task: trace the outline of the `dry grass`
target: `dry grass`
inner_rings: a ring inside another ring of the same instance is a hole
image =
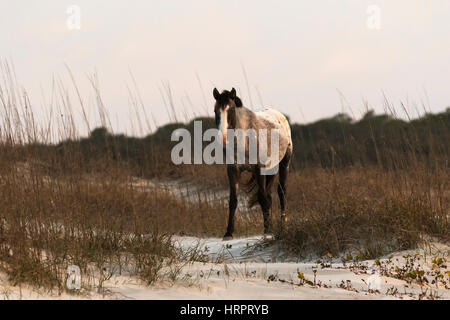
[[[78,265],[86,277],[86,287],[101,287],[101,280],[106,269],[119,274],[124,270],[139,277],[150,285],[165,277],[166,270],[197,255],[194,249],[188,257],[173,246],[171,234],[199,236],[220,236],[226,227],[227,209],[224,204],[213,205],[205,201],[191,203],[164,191],[136,184],[129,171],[111,163],[102,170],[98,167],[96,172],[86,172],[78,162],[74,171],[68,169],[68,159],[64,160],[64,168],[55,166],[50,168],[41,162],[34,160],[34,154],[27,155],[28,162],[13,161],[15,147],[8,151],[8,159],[1,158],[0,209],[0,266],[9,276],[13,284],[25,282],[35,285],[63,290],[66,277],[65,271],[70,264]],[[261,219],[257,213],[253,213],[254,219],[239,218],[240,234],[256,233],[261,224],[252,223]]]
[[[132,172],[126,164],[115,160],[111,154],[106,154],[98,160],[86,162],[77,147],[66,149],[62,155],[52,144],[55,140],[78,139],[71,102],[65,88],[52,92],[52,100],[47,122],[38,121],[25,91],[18,86],[10,64],[2,62],[0,90],[1,121],[0,126],[0,269],[6,273],[13,284],[26,283],[59,291],[66,290],[67,268],[71,264],[81,268],[83,289],[90,290],[95,287],[101,292],[104,282],[114,274],[123,272],[137,276],[150,285],[167,277],[176,278],[179,263],[188,262],[199,255],[193,250],[189,256],[174,247],[169,226],[175,221],[188,223],[185,219],[174,218],[182,213],[195,211],[184,203],[167,195],[149,190],[144,191],[134,186]],[[109,123],[94,76],[92,83],[96,98],[98,111],[103,124]],[[55,124],[53,114],[64,114],[65,118],[59,122],[57,116]],[[79,95],[82,112],[86,115],[84,103]],[[45,112],[41,112],[40,117],[45,118]]]
[[[392,251],[414,247],[427,236],[448,242],[450,228],[448,212],[449,196],[449,176],[448,171],[433,172],[428,168],[417,168],[413,171],[408,170],[391,172],[374,168],[350,168],[337,171],[320,169],[307,170],[296,172],[290,177],[289,198],[289,220],[284,230],[278,229],[277,236],[285,247],[299,254],[314,252],[318,254],[325,254],[329,252],[335,255],[347,250],[356,250],[365,258],[374,258]]]
[[[130,272],[141,276],[145,281],[152,283],[158,279],[158,272],[177,257],[177,253],[171,242],[170,235],[158,232],[157,225],[147,213],[149,202],[140,201],[139,195],[117,183],[120,178],[115,177],[116,183],[105,177],[93,183],[76,176],[69,176],[54,178],[44,175],[35,165],[27,166],[22,165],[11,168],[9,172],[2,174],[0,215],[1,219],[0,257],[1,267],[7,273],[14,284],[26,282],[39,286],[63,289],[65,281],[65,271],[68,265],[76,264],[80,267],[84,275],[102,275],[105,269],[109,269],[133,266]]]

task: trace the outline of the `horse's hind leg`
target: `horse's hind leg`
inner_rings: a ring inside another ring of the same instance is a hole
[[[239,184],[238,184],[240,173],[239,169],[235,166],[227,166],[227,172],[229,183],[230,192],[229,201],[229,214],[228,225],[227,230],[222,240],[228,240],[232,239],[232,234],[234,231],[234,217],[237,206],[237,196]]]
[[[271,223],[269,214],[272,203],[270,192],[270,186],[272,183],[275,176],[267,175],[262,175],[260,169],[257,170],[256,178],[258,189],[257,197],[263,213],[264,223],[264,234],[267,234],[271,232]]]
[[[282,224],[286,222],[286,215],[285,211],[287,198],[286,197],[286,183],[289,169],[289,165],[291,157],[291,153],[290,152],[286,154],[282,160],[279,165],[279,181],[277,190],[280,202],[281,214],[281,222]]]

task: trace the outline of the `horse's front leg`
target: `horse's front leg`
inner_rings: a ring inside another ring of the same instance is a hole
[[[234,217],[237,206],[237,196],[239,184],[238,185],[240,170],[235,166],[227,166],[227,172],[229,183],[230,190],[229,201],[229,212],[228,225],[227,230],[222,240],[232,240],[232,235],[234,231]]]

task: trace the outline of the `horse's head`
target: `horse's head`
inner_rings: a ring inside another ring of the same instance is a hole
[[[222,135],[223,143],[226,144],[227,142],[227,129],[234,129],[236,126],[236,108],[242,107],[242,103],[240,98],[236,96],[236,91],[233,87],[230,91],[225,90],[221,93],[214,87],[213,94],[216,101],[214,109],[215,115],[216,124]]]

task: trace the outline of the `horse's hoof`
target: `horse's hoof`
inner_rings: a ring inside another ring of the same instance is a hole
[[[228,241],[233,239],[233,236],[231,235],[226,235],[223,237],[223,241]]]

